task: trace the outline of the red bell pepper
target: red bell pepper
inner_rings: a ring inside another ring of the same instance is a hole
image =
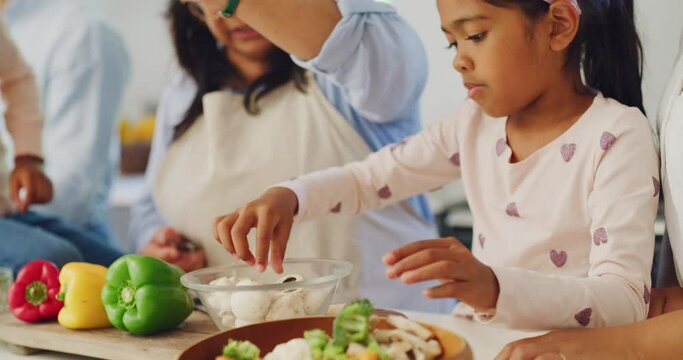
[[[44,320],[49,320],[57,318],[59,312],[63,306],[63,302],[58,300],[57,296],[60,290],[59,274],[59,270],[55,264],[49,261],[41,260],[34,260],[25,265],[19,272],[15,281],[10,288],[8,294],[8,306],[16,317],[21,320],[32,323]]]

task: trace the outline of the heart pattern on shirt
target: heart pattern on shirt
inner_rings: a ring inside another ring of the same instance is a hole
[[[565,162],[569,162],[573,157],[575,153],[576,149],[576,144],[564,144],[561,149],[561,153],[562,157],[565,161]]]
[[[377,195],[382,199],[389,199],[392,195],[392,193],[388,185],[387,185],[378,190]]]
[[[608,242],[608,237],[607,232],[605,228],[598,228],[594,233],[593,237],[593,241],[596,246],[599,246]]]
[[[574,315],[575,320],[581,325],[581,326],[586,327],[590,324],[592,313],[592,308],[586,308]]]
[[[512,217],[520,217],[520,215],[517,206],[515,202],[514,202],[507,205],[506,210],[507,215],[511,216]]]
[[[505,138],[502,138],[498,140],[496,144],[496,152],[497,156],[501,156],[504,153],[507,146],[507,143]]]
[[[458,167],[462,166],[461,165],[460,158],[460,153],[455,153],[450,159],[451,163]]]
[[[654,188],[654,193],[653,197],[657,197],[660,195],[661,187],[661,182],[656,177],[652,177]]]
[[[651,295],[649,290],[645,284],[644,289],[643,297],[645,304],[649,304],[651,300]]]
[[[566,263],[568,257],[566,252],[564,251],[560,251],[552,250],[549,255],[551,260],[555,266],[559,268],[563,267]]]
[[[483,250],[486,241],[486,237],[482,234],[479,234],[478,238],[479,242],[480,245]]]
[[[342,204],[343,203],[339,202],[330,210],[333,213],[339,213],[341,212]]]
[[[617,140],[616,136],[608,132],[604,132],[601,137],[600,144],[601,148],[605,151],[609,150]]]

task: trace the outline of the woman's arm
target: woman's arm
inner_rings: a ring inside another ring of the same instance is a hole
[[[521,340],[507,345],[496,358],[496,360],[582,359],[589,360],[593,359],[598,360],[618,359],[622,360],[637,359],[660,360],[679,359],[683,358],[683,311],[671,313],[639,323],[627,326],[608,328],[560,331],[534,338]]]

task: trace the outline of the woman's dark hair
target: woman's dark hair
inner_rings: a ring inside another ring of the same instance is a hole
[[[217,43],[207,26],[190,12],[188,5],[176,0],[171,0],[166,15],[170,23],[173,41],[176,53],[180,66],[190,75],[197,85],[197,92],[182,121],[175,127],[173,140],[177,139],[185,133],[203,112],[202,98],[207,93],[223,89],[227,84],[244,83],[243,79],[235,67],[227,60],[225,52]],[[270,68],[267,73],[244,89],[244,107],[249,113],[254,114],[258,113],[258,101],[269,93],[293,79],[299,90],[303,91],[306,84],[305,71],[294,63],[288,54],[275,46],[269,57]]]
[[[585,84],[591,88],[602,92],[605,96],[616,100],[623,104],[639,108],[644,113],[642,86],[643,55],[641,42],[635,24],[633,0],[578,0],[582,12],[579,29],[576,38],[570,46],[568,52],[567,66],[573,69],[580,69],[583,73]],[[548,12],[549,4],[541,0],[485,0],[490,4],[501,7],[515,6],[531,19],[535,19]]]

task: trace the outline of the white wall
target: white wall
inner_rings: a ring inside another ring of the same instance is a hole
[[[175,63],[167,24],[164,18],[165,8],[169,2],[168,0],[97,0],[101,5],[103,12],[108,19],[121,33],[127,45],[133,66],[133,73],[124,104],[124,112],[132,118],[136,118],[146,112],[154,111],[161,92],[169,78]]]
[[[173,54],[171,50],[166,23],[162,16],[168,0],[147,0],[143,1],[123,0],[100,0],[100,4],[111,21],[123,34],[129,47],[134,65],[134,74],[125,105],[126,111],[134,117],[153,106],[168,78],[173,62]],[[414,26],[424,41],[430,60],[430,77],[423,101],[423,113],[425,121],[431,121],[455,110],[465,97],[460,78],[451,67],[451,59],[453,52],[445,49],[446,42],[439,28],[439,20],[433,0],[394,0],[395,5],[408,22]],[[640,29],[646,51],[646,76],[644,85],[646,109],[651,116],[656,113],[658,100],[665,85],[674,62],[678,41],[683,25],[680,16],[683,12],[683,0],[636,0]]]

